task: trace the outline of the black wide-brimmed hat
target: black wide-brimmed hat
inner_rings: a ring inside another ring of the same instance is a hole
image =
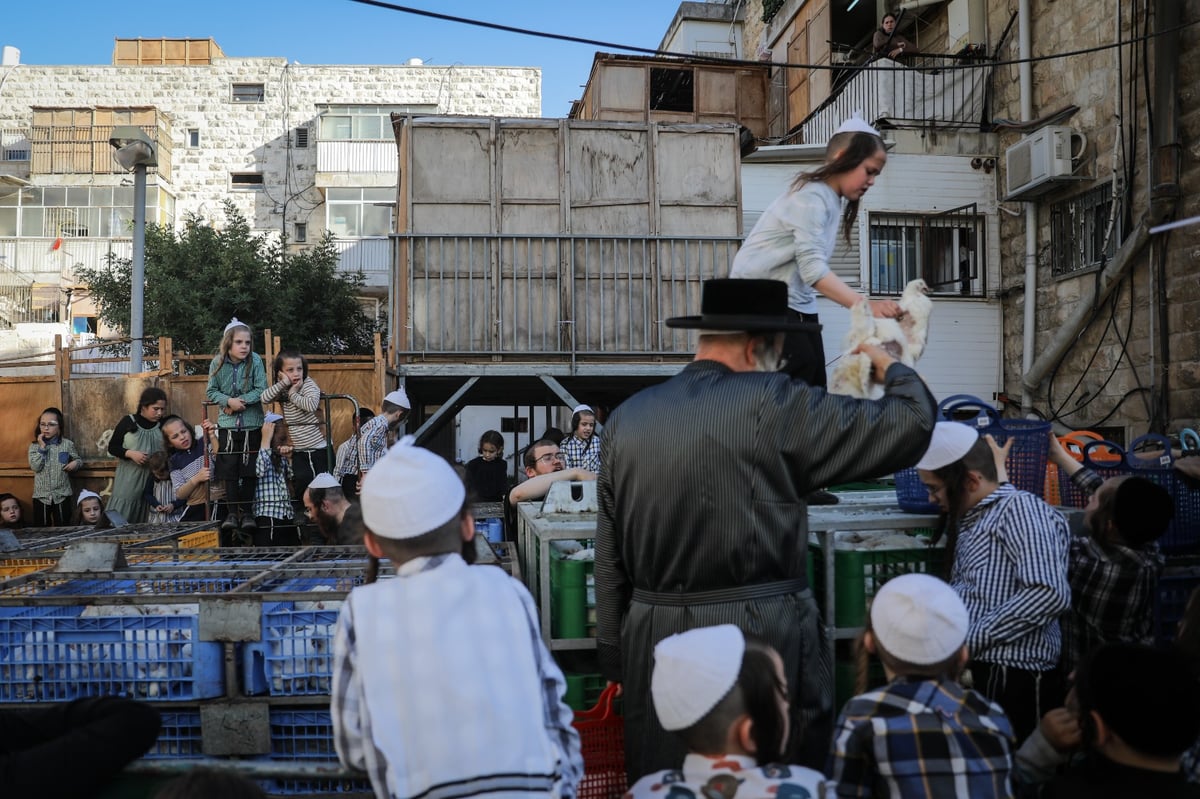
[[[803,330],[819,332],[821,325],[789,317],[787,304],[788,294],[787,283],[775,280],[739,279],[712,279],[704,282],[702,290],[701,314],[697,316],[673,317],[664,321],[667,326],[673,328],[737,332],[761,332]]]

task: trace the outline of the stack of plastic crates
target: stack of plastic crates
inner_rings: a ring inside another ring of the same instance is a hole
[[[1000,446],[1013,438],[1013,445],[1008,455],[1006,466],[1010,482],[1016,487],[1040,497],[1044,497],[1050,423],[1038,420],[1001,418],[994,407],[980,399],[969,395],[954,395],[938,404],[943,419],[952,421],[961,421],[975,428],[981,436],[990,434]]]
[[[188,523],[138,524],[107,530],[96,530],[90,526],[39,528],[16,531],[22,550],[0,556],[0,580],[54,567],[65,548],[80,541],[115,542],[128,549],[128,561],[153,560],[154,555],[139,557],[140,553],[163,552],[193,548],[215,548],[219,545],[217,527],[207,522]]]

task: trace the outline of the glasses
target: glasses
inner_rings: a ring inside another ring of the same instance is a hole
[[[555,453],[549,453],[536,458],[536,462],[547,464],[562,460],[562,454],[557,452]]]
[[[56,427],[60,424],[56,421],[42,421],[38,424],[43,427]]]

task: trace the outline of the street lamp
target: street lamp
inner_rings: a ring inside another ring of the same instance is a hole
[[[134,172],[134,221],[132,259],[130,335],[131,339],[130,366],[132,374],[143,371],[143,341],[144,265],[146,191],[148,166],[157,166],[155,144],[140,127],[133,126],[115,126],[108,142],[114,149],[114,160],[125,170]]]

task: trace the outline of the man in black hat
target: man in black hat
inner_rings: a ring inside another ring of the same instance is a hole
[[[875,402],[832,395],[778,371],[784,331],[815,326],[787,317],[787,284],[770,280],[730,279],[705,282],[700,316],[667,319],[669,327],[699,330],[695,360],[674,377],[626,399],[608,418],[598,489],[599,510],[595,570],[598,652],[605,677],[624,686],[627,769],[632,780],[650,772],[680,766],[685,750],[659,726],[649,695],[653,647],[664,637],[696,627],[732,623],[772,644],[784,660],[795,730],[791,761],[820,768],[828,750],[833,708],[830,666],[805,568],[808,543],[806,495],[817,486],[887,474],[915,463],[928,445],[936,414],[934,399],[916,373],[876,347],[863,347],[887,393]]]

